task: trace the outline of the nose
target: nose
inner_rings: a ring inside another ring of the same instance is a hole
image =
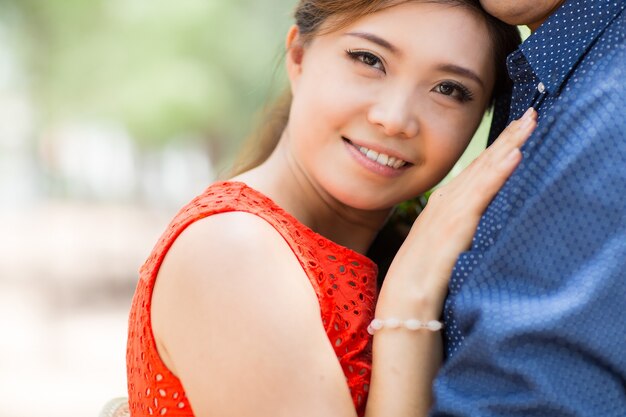
[[[387,91],[381,95],[377,101],[369,108],[368,117],[369,122],[379,127],[388,136],[410,138],[416,136],[419,131],[419,125],[416,110],[416,104],[412,96],[410,89],[404,88],[398,88],[393,91]]]

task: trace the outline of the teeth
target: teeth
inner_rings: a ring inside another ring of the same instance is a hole
[[[398,169],[407,164],[407,162],[385,154],[379,153],[370,149],[366,148],[360,145],[358,148],[362,154],[363,154],[369,159],[383,165]]]
[[[374,161],[376,161],[378,157],[378,153],[372,150],[368,150],[366,154],[366,157]]]

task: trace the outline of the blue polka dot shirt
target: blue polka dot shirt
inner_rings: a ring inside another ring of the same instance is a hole
[[[567,0],[506,61],[514,84],[510,110],[511,118],[519,118],[530,105],[539,112],[538,127],[522,150],[525,158],[483,215],[470,250],[461,254],[454,269],[444,310],[446,360],[434,384],[435,403],[431,416],[475,416],[626,417],[626,16],[624,0]]]

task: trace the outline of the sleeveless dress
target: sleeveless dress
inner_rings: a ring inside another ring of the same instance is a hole
[[[323,325],[345,375],[358,415],[363,416],[371,373],[371,338],[365,329],[373,318],[376,295],[377,266],[372,261],[363,255],[335,243],[318,234],[299,222],[264,195],[240,182],[219,182],[212,185],[182,209],[171,222],[140,270],[140,275],[130,312],[127,348],[127,374],[129,405],[132,417],[162,415],[190,417],[194,415],[179,379],[171,373],[159,357],[152,331],[150,314],[152,293],[159,268],[169,248],[185,228],[195,221],[214,214],[235,211],[251,213],[265,220],[284,238],[299,261],[318,297]]]

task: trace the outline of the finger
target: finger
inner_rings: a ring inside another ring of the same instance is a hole
[[[474,196],[475,202],[479,207],[491,200],[515,169],[522,159],[522,155],[519,149],[535,129],[537,114],[531,107],[522,117],[510,124],[491,147],[484,152],[454,181],[450,185],[454,188],[458,187],[468,190],[481,190],[480,194]]]
[[[507,180],[521,161],[522,159],[522,153],[518,147],[512,147],[507,154],[497,160],[489,167],[490,171],[478,176],[478,180],[481,184],[479,185],[489,200],[494,196]]]
[[[521,147],[528,138],[536,126],[537,113],[531,106],[521,118],[516,120],[509,124],[492,145],[479,155],[462,174],[468,175],[472,175],[476,170],[481,171],[495,165],[500,161],[507,157],[513,149]]]
[[[467,171],[466,175],[471,176],[477,175],[481,177],[485,175],[479,172],[486,170],[492,171],[494,166],[498,166],[514,149],[517,149],[523,145],[537,125],[536,121],[537,113],[531,107],[523,117],[511,123],[500,135],[496,141],[473,162]],[[501,175],[501,172],[494,172],[495,175]]]
[[[448,184],[449,189],[472,190],[482,190],[472,198],[479,206],[490,200],[506,181],[523,157],[519,149],[523,145],[536,126],[537,112],[531,108],[520,118],[509,124],[494,143],[473,161],[464,171]]]
[[[493,156],[497,159],[505,157],[514,147],[518,148],[522,146],[536,127],[537,112],[531,107],[525,113],[521,118],[509,124],[490,148],[488,148],[487,156]]]

